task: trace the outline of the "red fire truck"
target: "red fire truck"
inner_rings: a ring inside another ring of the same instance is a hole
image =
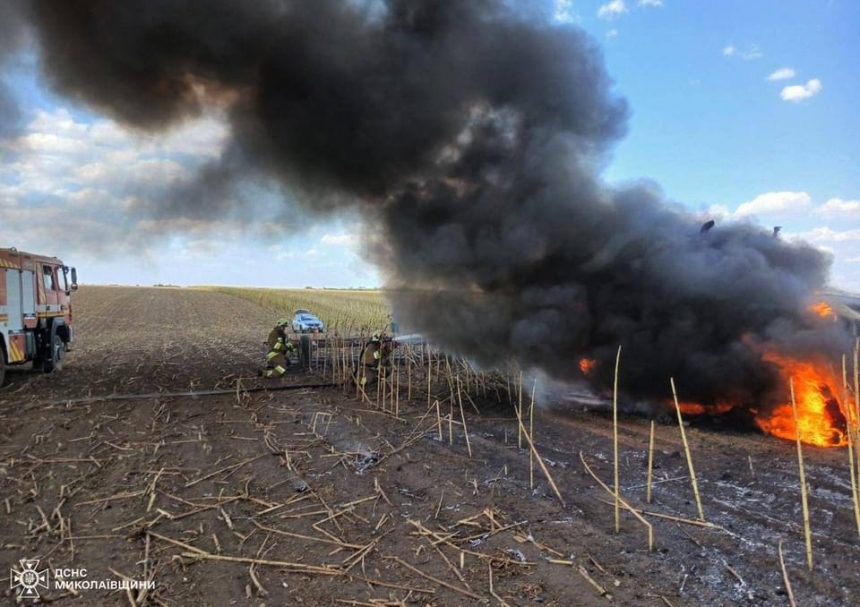
[[[65,266],[57,257],[48,257],[21,252],[14,248],[6,249],[0,248],[0,385],[4,383],[6,367],[32,362],[34,368],[49,372],[60,370],[65,353],[73,339],[71,292],[77,289],[76,269]]]

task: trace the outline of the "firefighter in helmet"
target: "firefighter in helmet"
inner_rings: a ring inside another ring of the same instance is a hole
[[[365,345],[362,350],[359,358],[360,368],[358,379],[359,386],[363,387],[375,384],[378,380],[380,373],[388,367],[391,350],[390,340],[386,339],[384,331],[375,331],[372,335],[371,339]]]
[[[266,378],[280,377],[284,375],[287,368],[291,365],[289,358],[295,348],[291,342],[287,339],[285,329],[291,322],[287,319],[282,318],[278,320],[277,324],[271,331],[268,336],[267,342],[269,351],[266,356],[266,368],[257,374]]]

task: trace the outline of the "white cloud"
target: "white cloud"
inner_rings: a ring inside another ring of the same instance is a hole
[[[715,205],[710,205],[706,212],[706,216],[709,218],[722,218],[731,216],[732,214],[726,205],[714,204]]]
[[[611,20],[616,18],[629,11],[626,6],[624,0],[613,0],[599,7],[597,14],[599,18]]]
[[[106,176],[107,172],[106,165],[100,162],[93,162],[81,166],[75,169],[74,173],[80,179],[89,181],[98,180]]]
[[[227,142],[230,133],[229,128],[223,117],[218,115],[204,117],[184,124],[179,128],[157,136],[149,135],[142,140],[147,144],[144,149],[151,153],[161,153],[180,154],[213,158],[219,156]]]
[[[580,19],[579,15],[575,12],[573,5],[573,0],[556,0],[554,13],[553,16],[554,20],[560,23],[571,23],[578,22]]]
[[[49,111],[33,111],[22,135],[1,145],[0,158],[0,242],[23,249],[48,252],[85,268],[86,282],[156,283],[197,284],[217,279],[223,283],[269,285],[357,286],[380,283],[374,269],[358,253],[358,245],[350,246],[350,232],[362,233],[356,221],[323,224],[317,232],[303,231],[284,233],[283,223],[276,219],[287,210],[279,197],[266,196],[247,201],[243,212],[226,218],[192,210],[187,217],[173,215],[174,209],[159,196],[166,188],[190,177],[199,166],[221,156],[230,134],[225,117],[217,114],[186,122],[165,133],[150,135],[128,129],[108,118],[56,108]],[[286,263],[274,279],[270,265],[258,260],[275,258],[302,263]],[[285,245],[267,252],[266,245],[275,242]],[[329,233],[328,246],[319,242],[321,235]],[[194,264],[176,263],[176,259],[195,260]],[[232,244],[227,253],[222,245],[225,240]]]
[[[860,220],[860,200],[845,200],[838,198],[831,198],[823,205],[813,211],[817,214],[824,215],[853,214]]]
[[[766,79],[769,81],[778,81],[790,79],[795,77],[796,73],[794,69],[789,67],[784,67],[778,69],[769,75]]]
[[[808,193],[804,192],[782,191],[770,192],[760,195],[748,202],[741,204],[733,214],[736,217],[743,217],[761,213],[780,212],[802,209],[808,207],[811,203],[811,199]]]
[[[226,124],[212,117],[191,121],[162,136],[144,136],[105,118],[80,119],[61,107],[50,111],[35,112],[23,135],[8,143],[9,156],[0,165],[0,226],[15,239],[2,240],[22,244],[49,241],[49,236],[78,251],[98,251],[114,246],[118,250],[145,253],[168,235],[188,231],[176,219],[147,223],[139,218],[139,211],[155,204],[152,199],[135,199],[130,193],[147,192],[151,195],[190,177],[198,166],[220,155],[229,133]],[[226,233],[226,227],[209,218],[202,222],[215,233]],[[247,220],[234,222],[239,227],[249,224]]]
[[[86,145],[83,141],[53,133],[36,132],[26,135],[17,142],[15,142],[20,144],[21,148],[34,153],[59,155],[80,153],[84,151]]]
[[[845,260],[848,263],[860,263],[860,256],[856,256],[858,257],[852,257]]]
[[[129,182],[133,182],[155,184],[162,184],[166,185],[181,179],[186,179],[190,177],[190,172],[184,167],[171,159],[152,158],[140,160],[128,167],[127,177]]]
[[[643,7],[662,7],[663,5],[662,0],[639,0],[637,5]]]
[[[17,205],[17,188],[4,185],[5,184],[0,183],[0,208],[5,207],[13,207]]]
[[[606,37],[608,39],[612,39],[617,37],[618,35],[618,30],[616,29],[612,29],[607,32]]]
[[[839,243],[860,241],[860,229],[852,229],[840,231],[832,229],[828,227],[818,227],[810,231],[799,234],[799,237],[818,242],[835,242]]]
[[[40,110],[36,112],[35,117],[28,127],[29,132],[53,132],[71,136],[75,136],[85,134],[87,130],[87,126],[82,123],[75,122],[70,113],[66,108],[59,108],[51,112]]]
[[[763,54],[757,45],[754,44],[749,46],[746,50],[742,50],[734,46],[729,45],[723,48],[722,53],[724,56],[731,57],[737,57],[744,60],[752,60],[761,58]]]
[[[811,79],[804,85],[793,85],[784,87],[781,92],[781,98],[786,101],[797,102],[810,98],[818,94],[823,88],[820,80],[816,79]]]
[[[760,58],[764,55],[763,54],[757,45],[752,45],[749,49],[745,51],[740,54],[741,58],[745,60],[752,60]]]
[[[110,184],[119,187],[133,183],[167,185],[178,179],[188,178],[194,167],[221,155],[230,130],[221,118],[210,116],[188,122],[165,134],[153,136],[126,129],[109,119],[96,119],[90,122],[78,121],[65,109],[59,108],[50,112],[38,111],[23,135],[9,144],[13,160],[0,164],[0,181],[17,184],[25,193],[67,193],[83,187],[91,188],[106,187]]]
[[[320,241],[323,244],[337,246],[351,246],[358,243],[358,234],[324,234]]]

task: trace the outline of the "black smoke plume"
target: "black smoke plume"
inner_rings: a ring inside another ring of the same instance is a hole
[[[561,378],[578,378],[580,357],[599,360],[595,384],[606,385],[617,345],[625,349],[624,389],[635,397],[665,399],[669,375],[676,377],[684,398],[708,403],[726,399],[754,402],[774,387],[774,370],[762,360],[757,347],[767,342],[794,353],[829,352],[847,345],[839,329],[818,327],[805,313],[813,292],[825,285],[830,259],[808,245],[786,243],[752,225],[720,225],[701,231],[702,221],[666,203],[651,184],[610,189],[599,178],[612,147],[625,132],[628,104],[614,93],[597,44],[576,27],[552,25],[519,12],[514,3],[497,0],[389,0],[372,2],[323,0],[75,0],[31,0],[29,15],[40,42],[44,71],[55,90],[140,129],[167,129],[215,104],[228,109],[234,148],[249,168],[278,180],[308,207],[323,213],[356,207],[367,217],[369,251],[385,272],[400,322],[487,365],[513,359]],[[170,217],[200,213],[201,197],[177,196],[171,202]],[[222,173],[225,188],[237,170],[235,163]],[[221,185],[206,179],[209,195]]]
[[[23,3],[19,0],[5,0],[0,5],[0,140],[19,134],[22,126],[22,115],[13,94],[2,77],[4,69],[13,61],[15,56],[26,44],[26,28],[21,9]]]

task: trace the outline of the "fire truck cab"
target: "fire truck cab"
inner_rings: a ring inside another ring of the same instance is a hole
[[[64,355],[73,339],[71,292],[77,289],[76,269],[64,265],[60,259],[21,252],[14,248],[0,249],[0,386],[5,382],[7,367],[32,362],[34,368],[49,372],[61,370]]]

